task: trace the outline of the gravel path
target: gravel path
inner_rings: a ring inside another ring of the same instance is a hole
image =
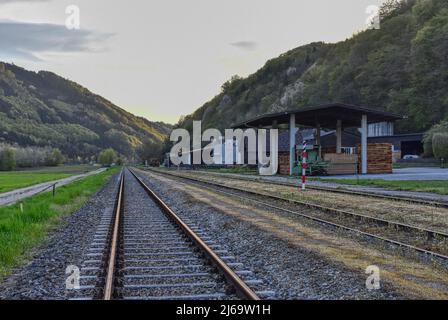
[[[47,192],[51,191],[51,187],[54,183],[58,187],[63,186],[72,182],[88,176],[100,173],[107,169],[102,168],[84,174],[72,176],[65,178],[46,182],[27,187],[14,190],[4,193],[0,193],[0,206],[9,205],[14,203],[20,200],[25,198],[30,197],[44,191]]]
[[[278,298],[285,299],[393,299],[403,298],[385,285],[382,290],[368,291],[365,286],[366,276],[361,272],[355,272],[328,260],[275,235],[261,230],[246,220],[239,219],[204,203],[198,202],[182,190],[178,182],[167,179],[156,179],[146,177],[145,181],[152,188],[180,215],[197,222],[200,226],[221,243],[225,243],[231,252],[235,254],[242,263],[255,272],[256,276],[266,282],[275,291]]]
[[[92,241],[95,231],[101,220],[102,216],[114,209],[114,195],[117,191],[119,174],[115,174],[106,185],[79,210],[71,215],[64,218],[61,226],[50,234],[46,242],[34,251],[30,260],[27,264],[14,270],[12,275],[6,278],[0,285],[0,299],[66,299],[70,293],[65,290],[65,283],[67,276],[65,272],[68,265],[80,266],[85,259],[89,246]]]

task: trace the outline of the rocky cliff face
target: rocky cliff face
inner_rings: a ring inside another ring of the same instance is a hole
[[[192,120],[202,120],[205,127],[227,128],[233,124],[258,115],[293,108],[337,102],[364,106],[406,115],[409,119],[399,122],[396,132],[423,131],[448,116],[448,59],[446,55],[448,51],[448,0],[410,0],[395,3],[391,0],[389,6],[382,8],[381,26],[380,30],[368,30],[361,32],[346,40],[335,44],[314,43],[291,50],[268,62],[257,72],[244,79],[234,77],[223,86],[222,92],[191,114],[180,121],[178,125],[191,130]]]

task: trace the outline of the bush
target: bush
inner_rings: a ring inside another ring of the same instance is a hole
[[[101,165],[105,166],[109,166],[112,165],[117,157],[116,151],[111,148],[109,148],[100,152],[99,156],[98,157],[98,161]]]
[[[448,134],[448,121],[443,121],[438,124],[434,125],[428,132],[426,132],[423,140],[424,152],[424,156],[429,158],[434,156],[433,139],[434,136],[439,133],[446,134]]]
[[[55,148],[56,149],[53,149],[51,153],[49,153],[47,158],[46,161],[46,165],[51,166],[57,166],[63,163],[64,159],[64,157],[59,149]]]
[[[438,159],[443,159],[448,160],[448,133],[435,133],[433,137],[432,143],[434,156]]]
[[[16,167],[16,163],[15,152],[12,148],[4,148],[0,153],[0,170],[5,171],[10,171],[14,169]]]

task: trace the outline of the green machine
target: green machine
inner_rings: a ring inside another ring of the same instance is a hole
[[[329,165],[329,163],[325,161],[321,158],[321,147],[318,145],[308,145],[306,149],[308,154],[307,161],[308,166],[306,170],[307,176],[326,175],[326,169]],[[295,147],[296,153],[295,151],[296,157],[296,163],[293,169],[293,175],[301,175],[302,171],[302,149],[303,151],[302,145],[298,145]]]

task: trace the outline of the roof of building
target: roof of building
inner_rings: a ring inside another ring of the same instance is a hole
[[[341,120],[343,127],[359,127],[362,114],[367,115],[368,123],[374,123],[388,121],[397,121],[405,117],[391,113],[368,108],[345,104],[337,103],[329,104],[311,107],[307,107],[293,110],[288,110],[283,112],[263,115],[257,117],[231,126],[234,128],[271,127],[275,121],[277,125],[288,124],[292,113],[296,115],[296,124],[305,126],[314,127],[319,123],[322,128],[332,129],[336,129],[336,120]]]

